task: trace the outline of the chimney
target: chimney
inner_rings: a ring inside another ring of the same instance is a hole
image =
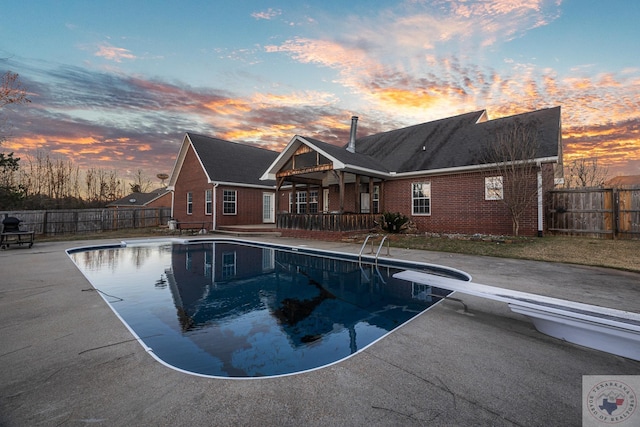
[[[352,116],[351,121],[350,139],[347,147],[346,150],[352,153],[355,153],[356,149],[355,140],[356,142],[356,133],[358,117],[356,116]]]

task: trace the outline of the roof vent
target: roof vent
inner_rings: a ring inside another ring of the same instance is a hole
[[[352,116],[351,120],[351,124],[350,137],[348,145],[346,149],[351,153],[355,153],[356,149],[356,143],[355,145],[356,137],[356,133],[358,117],[356,116]]]

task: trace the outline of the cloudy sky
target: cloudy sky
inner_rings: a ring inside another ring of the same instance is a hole
[[[340,145],[347,142],[351,115],[359,115],[358,137],[485,108],[491,119],[561,105],[565,162],[581,157],[594,158],[608,167],[610,176],[640,174],[640,2],[619,0],[416,0],[396,1],[365,0],[339,1],[216,1],[25,0],[12,2],[0,15],[0,72],[18,72],[32,103],[3,110],[3,117],[11,123],[10,138],[0,149],[24,156],[39,151],[74,161],[78,166],[117,169],[121,174],[143,170],[150,176],[171,171],[184,133],[188,131],[280,150],[297,133]]]

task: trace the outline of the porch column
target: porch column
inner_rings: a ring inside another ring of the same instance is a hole
[[[359,214],[360,212],[361,214],[361,207],[360,190],[361,178],[359,174],[356,174],[355,179],[355,213]]]
[[[340,203],[339,209],[340,213],[344,213],[344,200],[345,182],[344,171],[339,171],[339,205]]]
[[[373,184],[373,178],[371,177],[369,177],[369,214],[373,214],[374,213],[373,196],[374,185]]]
[[[310,197],[309,184],[306,184],[305,191],[306,209],[305,207],[306,214],[310,214]]]
[[[277,182],[275,196],[274,206],[276,213],[276,219],[278,212],[284,211],[280,205],[280,190],[285,181],[284,177],[279,177],[281,178],[277,178]]]

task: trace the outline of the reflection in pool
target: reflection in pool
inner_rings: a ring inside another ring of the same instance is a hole
[[[357,260],[326,256],[322,253],[246,242],[205,240],[185,244],[165,242],[138,246],[91,248],[69,251],[69,256],[130,329],[159,360],[177,369],[205,376],[236,377],[256,377],[289,374],[312,369],[336,362],[357,352],[417,315],[449,292],[396,279],[390,276],[402,269],[383,265],[359,264]],[[468,281],[463,273],[438,267],[436,273]],[[427,266],[420,264],[411,268],[425,270]]]

